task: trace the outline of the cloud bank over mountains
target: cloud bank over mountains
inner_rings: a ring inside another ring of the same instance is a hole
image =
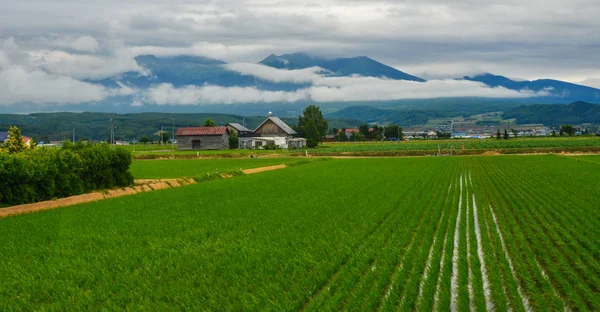
[[[430,0],[422,1],[352,1],[330,0],[311,2],[295,0],[273,2],[260,0],[188,1],[129,0],[125,1],[109,0],[96,3],[85,3],[69,0],[56,0],[51,7],[43,0],[12,2],[0,1],[0,105],[13,106],[23,102],[44,105],[61,105],[88,102],[105,102],[117,97],[131,96],[131,105],[158,104],[186,105],[310,101],[371,101],[441,97],[467,97],[520,98],[546,96],[554,90],[513,90],[500,86],[491,87],[480,82],[459,80],[453,78],[487,72],[500,73],[527,79],[552,78],[581,83],[593,87],[600,87],[600,32],[600,3],[594,0],[508,1],[475,2]],[[134,57],[145,54],[160,56],[195,55],[210,57],[230,62],[222,66],[226,70],[263,81],[301,85],[293,90],[277,90],[255,86],[234,86],[209,83],[182,85],[161,80],[143,87],[119,82],[110,85],[97,82],[133,73],[151,78],[155,73],[137,63]],[[290,53],[305,51],[328,57],[368,56],[427,80],[422,83],[378,77],[352,76],[336,77],[323,68],[313,67],[291,70],[274,68],[253,63],[272,53]]]

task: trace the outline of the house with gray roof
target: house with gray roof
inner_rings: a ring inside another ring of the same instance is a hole
[[[8,131],[0,131],[0,145],[1,145],[7,140],[8,136]]]
[[[306,146],[306,140],[302,138],[293,138],[298,133],[292,129],[292,128],[279,118],[273,116],[271,112],[269,115],[252,133],[249,137],[239,137],[239,148],[261,149],[266,145],[273,144],[281,148],[291,148],[289,147],[301,148]]]

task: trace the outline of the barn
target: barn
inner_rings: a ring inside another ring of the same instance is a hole
[[[229,131],[227,126],[219,126],[215,127],[191,127],[179,128],[176,133],[178,145],[178,150],[220,150],[229,148]]]
[[[260,149],[267,145],[274,145],[280,148],[301,148],[306,146],[306,139],[293,137],[298,134],[288,125],[278,117],[274,117],[269,112],[269,116],[254,130],[252,134],[246,137],[239,137],[239,148]]]

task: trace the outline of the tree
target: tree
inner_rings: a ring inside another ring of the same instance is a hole
[[[557,135],[556,136],[556,132],[553,128],[552,133],[552,137],[556,137]]]
[[[144,144],[144,145],[148,143],[150,140],[147,136],[143,136],[140,140],[140,142]]]
[[[516,137],[517,139],[518,131],[519,130],[514,129],[511,128],[510,130],[512,133],[515,139]]]
[[[509,139],[509,135],[507,130],[505,127],[503,138],[505,139],[503,140],[507,140]]]
[[[316,147],[322,140],[323,136],[327,134],[328,127],[328,123],[326,119],[324,119],[319,107],[315,105],[308,105],[303,112],[303,114],[298,117],[298,121],[297,128],[301,134],[307,141],[307,146],[311,148]]]
[[[369,127],[367,124],[361,124],[359,127],[359,131],[365,139],[369,139],[370,138]]]
[[[208,118],[205,120],[204,127],[215,127],[216,125],[214,121],[209,118]]]
[[[402,129],[400,126],[394,124],[390,124],[384,128],[384,134],[386,138],[396,137],[398,140],[402,140],[403,136]]]
[[[501,133],[499,129],[497,129],[496,137],[498,141],[499,140],[501,139]]]
[[[18,127],[12,125],[9,129],[8,133],[9,137],[7,143],[6,141],[5,146],[9,153],[18,153],[26,150],[28,148],[27,147],[23,141],[23,138],[20,131]]]
[[[348,140],[348,137],[346,136],[345,129],[341,129],[336,135],[336,141],[340,142],[344,142]]]
[[[237,149],[239,145],[239,140],[237,132],[233,131],[230,136],[229,139],[229,148],[232,149]]]
[[[355,131],[351,132],[350,141],[364,141],[365,139],[365,137],[362,132],[358,131],[359,132]]]
[[[339,129],[335,128],[334,127],[331,131],[331,134],[336,135],[337,135],[337,134],[339,131]]]
[[[161,135],[162,142],[165,144],[169,141],[169,137],[170,138],[168,133],[166,132],[162,132]]]
[[[564,125],[562,125],[560,129],[560,135],[566,134],[569,136],[571,136],[575,134],[575,129],[572,125],[566,124]]]

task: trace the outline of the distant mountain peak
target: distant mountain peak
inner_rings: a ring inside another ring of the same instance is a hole
[[[325,58],[307,53],[303,52],[279,55],[272,54],[259,62],[260,64],[281,69],[302,69],[317,66],[329,70],[335,76],[349,76],[355,74],[370,77],[386,77],[390,79],[415,81],[424,82],[425,80],[420,78],[403,72],[365,56],[361,56],[346,58]]]

